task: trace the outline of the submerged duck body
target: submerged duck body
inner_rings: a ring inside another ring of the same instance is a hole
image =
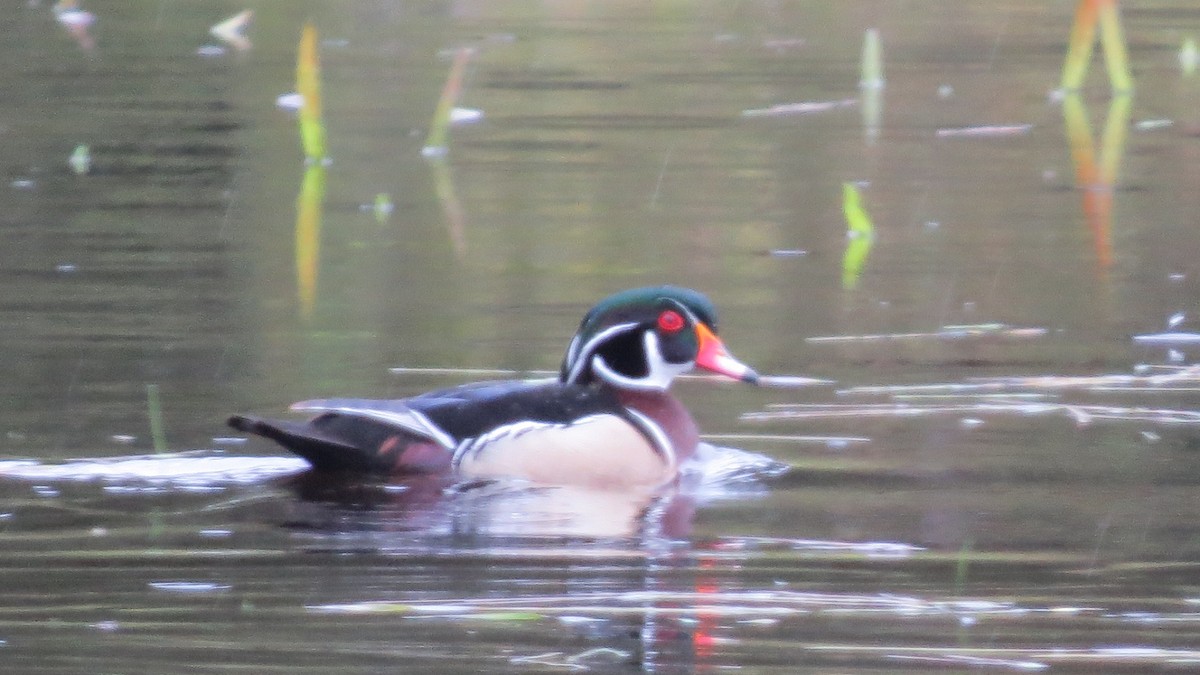
[[[669,286],[628,290],[602,300],[586,314],[568,349],[558,379],[480,382],[397,400],[325,399],[294,403],[292,410],[318,413],[306,422],[273,421],[239,414],[228,419],[233,428],[269,438],[309,461],[315,470],[398,475],[442,474],[473,478],[515,477],[547,484],[567,484],[603,488],[654,487],[670,482],[698,444],[698,430],[687,409],[667,391],[674,378],[695,366],[750,383],[758,379],[754,371],[729,355],[716,333],[716,312],[708,299],[696,291]]]

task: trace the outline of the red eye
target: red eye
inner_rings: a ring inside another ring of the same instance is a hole
[[[673,310],[665,310],[658,316],[657,323],[659,329],[666,333],[675,333],[683,329],[685,325],[685,320],[679,313]]]

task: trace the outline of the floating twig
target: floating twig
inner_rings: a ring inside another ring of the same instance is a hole
[[[1023,135],[1032,130],[1033,124],[1016,124],[1012,125],[991,125],[950,128],[941,128],[936,131],[936,136],[940,138],[963,137],[1001,137]]]

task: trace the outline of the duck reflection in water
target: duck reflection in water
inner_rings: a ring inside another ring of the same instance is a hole
[[[440,536],[477,536],[486,541],[496,537],[554,537],[650,541],[685,537],[690,533],[696,509],[704,504],[727,499],[746,499],[764,495],[765,480],[785,472],[787,465],[762,455],[701,443],[694,458],[671,485],[653,489],[613,490],[571,485],[548,485],[510,478],[458,480],[446,474],[383,478],[311,471],[285,479],[286,485],[305,503],[298,505],[292,523],[302,529],[355,536],[356,531],[368,539],[378,535],[409,533],[427,539],[426,544],[436,546]]]

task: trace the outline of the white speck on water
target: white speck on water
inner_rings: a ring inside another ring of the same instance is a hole
[[[978,418],[962,418],[959,423],[961,428],[968,429],[973,429],[983,425],[984,421]]]
[[[1184,353],[1178,350],[1174,349],[1170,349],[1167,354],[1167,358],[1170,363],[1183,363],[1185,359]]]
[[[249,439],[242,437],[213,437],[211,440],[214,445],[243,445],[247,443]]]
[[[973,301],[967,301],[963,303],[962,307],[964,311],[973,313],[976,309],[976,303]]]
[[[1140,432],[1141,436],[1146,442],[1151,443],[1156,443],[1161,440],[1161,436],[1155,432],[1146,430]]]
[[[954,93],[954,88],[948,84],[944,84],[939,86],[937,92],[938,97],[944,99],[950,98]]]
[[[275,104],[277,108],[294,111],[298,110],[304,106],[304,98],[302,94],[294,92],[290,92],[277,97]]]
[[[483,111],[478,109],[459,107],[455,107],[451,109],[450,118],[450,123],[454,125],[476,123],[483,119],[484,115]]]
[[[1056,169],[1051,168],[1047,168],[1042,171],[1042,178],[1043,182],[1050,183],[1056,181],[1058,177],[1058,173]]]
[[[90,628],[103,632],[115,632],[121,629],[118,622],[113,620],[107,620],[94,623],[89,625]]]
[[[67,274],[76,272],[78,270],[77,265],[69,263],[60,263],[56,265],[55,272]]]
[[[91,536],[96,537],[103,537],[108,535],[108,529],[100,526],[92,527],[89,532]]]
[[[137,441],[137,436],[122,434],[115,434],[110,437],[110,440],[117,444],[126,445],[130,445]]]
[[[153,589],[166,592],[196,594],[228,591],[231,587],[230,585],[210,582],[166,581],[159,582],[150,582],[148,585]]]
[[[931,220],[926,221],[924,225],[926,229],[933,230],[939,229],[941,225],[939,221]]]
[[[1169,280],[1176,283],[1181,282],[1186,279],[1186,275],[1183,273],[1171,273],[1168,277]]]
[[[51,498],[60,496],[61,492],[53,487],[45,485],[34,485],[31,489],[37,496]]]
[[[1169,317],[1167,323],[1167,327],[1172,328],[1176,327],[1186,319],[1186,314],[1183,312],[1178,312]]]
[[[228,52],[225,48],[217,45],[202,45],[196,49],[196,53],[198,56],[211,58],[212,57],[219,57],[224,55]]]
[[[206,538],[223,538],[231,536],[233,534],[232,530],[224,529],[204,529],[199,531],[199,536]]]
[[[768,252],[773,257],[789,258],[792,257],[802,257],[807,255],[807,250],[801,249],[773,249]]]
[[[1134,128],[1140,131],[1144,131],[1168,128],[1173,125],[1173,121],[1168,119],[1150,119],[1146,120],[1141,120],[1134,124]]]
[[[34,188],[36,185],[35,181],[31,179],[15,179],[10,184],[10,186],[16,189],[26,190]]]

